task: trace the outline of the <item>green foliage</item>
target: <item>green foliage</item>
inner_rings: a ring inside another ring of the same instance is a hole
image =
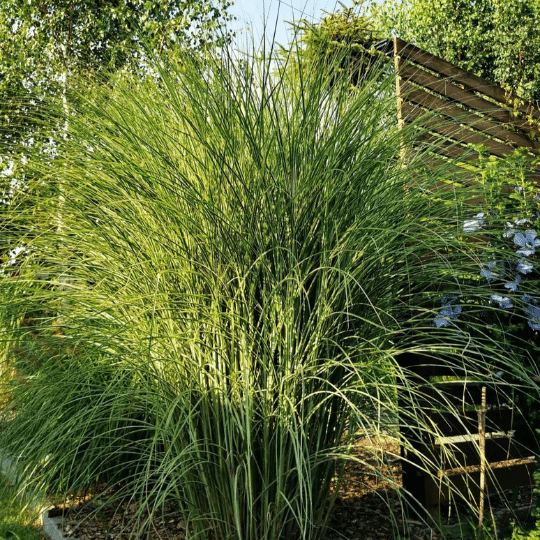
[[[186,49],[195,50],[201,55],[229,42],[232,36],[226,27],[231,18],[226,11],[232,3],[228,0],[176,0],[172,1],[112,0],[98,1],[76,0],[61,0],[52,2],[41,0],[4,0],[0,5],[0,119],[2,143],[0,158],[0,199],[4,202],[11,200],[14,190],[23,190],[30,181],[28,169],[25,165],[31,146],[33,152],[40,151],[52,158],[58,154],[58,142],[65,134],[67,118],[50,124],[45,131],[40,120],[43,114],[51,114],[46,105],[51,96],[63,95],[67,102],[77,94],[76,86],[82,77],[91,74],[104,83],[115,70],[123,69],[143,77],[148,74],[147,55],[160,54],[175,55]],[[6,243],[7,234],[1,228],[0,253],[5,262],[9,250],[18,247]],[[86,80],[79,91],[88,91]],[[0,215],[6,206],[0,203]]]
[[[536,216],[539,200],[535,198],[539,190],[531,179],[531,175],[540,163],[540,159],[527,156],[527,150],[523,148],[516,149],[511,155],[501,158],[489,154],[489,150],[481,145],[475,148],[478,153],[478,159],[475,163],[476,170],[473,178],[483,186],[483,191],[485,208],[492,212],[496,212],[502,220],[509,221],[518,217],[532,219]]]
[[[369,49],[377,38],[369,19],[356,13],[355,7],[345,8],[342,4],[342,9],[324,16],[321,21],[316,23],[302,20],[294,26],[301,32],[300,41],[306,45],[308,54],[321,54],[322,48],[326,54],[335,54],[336,50],[344,50],[361,53]]]
[[[133,69],[144,67],[145,52],[158,53],[180,47],[200,50],[226,44],[231,37],[225,28],[230,18],[227,14],[229,0],[206,1],[179,0],[171,1],[108,0],[104,1],[68,0],[49,2],[38,0],[5,0],[0,7],[0,109],[2,121],[20,126],[20,122],[25,122],[24,111],[20,109],[20,97],[29,92],[36,103],[49,94],[57,92],[65,85],[63,78],[73,73],[96,72],[108,72],[129,64]]]
[[[481,220],[470,222],[475,230],[471,231],[481,262],[482,277],[472,273],[459,276],[464,286],[460,300],[464,309],[460,316],[466,319],[466,311],[478,306],[484,308],[485,330],[504,345],[509,353],[517,359],[513,370],[502,369],[497,375],[513,384],[519,385],[526,379],[538,381],[538,365],[539,355],[538,322],[533,317],[527,325],[519,314],[524,302],[533,302],[536,308],[539,280],[537,265],[538,256],[535,252],[526,257],[516,257],[516,235],[538,229],[538,220],[540,216],[540,190],[530,175],[535,174],[539,163],[538,158],[531,158],[523,148],[504,158],[490,156],[486,147],[477,146],[478,159],[471,171],[472,190],[475,195],[471,196],[471,186],[453,184],[457,199],[461,200],[471,215],[478,211],[482,212]],[[517,430],[515,440],[527,448],[527,453],[533,453],[538,447],[538,437],[540,433],[540,414],[537,406],[538,390],[533,383],[527,390],[514,396],[514,403],[525,415],[525,424]],[[540,538],[540,514],[537,505],[530,518],[520,523],[514,519],[506,530],[495,532],[496,526],[489,522],[484,524],[484,538],[509,538],[513,540]],[[485,287],[487,281],[491,283],[492,292],[509,300],[511,307],[496,311],[492,309],[497,303],[476,298],[474,288]],[[520,275],[516,267],[518,263],[525,261],[531,265],[527,273]],[[536,484],[534,491],[535,497],[539,495],[540,470],[538,466],[533,478]],[[515,289],[509,288],[509,284],[516,285]],[[465,287],[468,281],[473,287]],[[471,198],[475,204],[470,206]]]
[[[487,240],[483,247],[484,264],[493,264],[495,252],[498,259],[497,267],[492,267],[498,279],[489,274],[494,293],[502,294],[517,305],[525,292],[533,297],[537,294],[538,274],[534,264],[536,253],[526,258],[517,254],[516,235],[537,229],[540,204],[540,192],[536,184],[531,180],[531,176],[540,162],[538,159],[531,159],[523,149],[516,149],[513,154],[503,158],[488,155],[487,149],[478,146],[479,155],[472,181],[478,182],[482,192],[482,200],[477,209],[486,215],[482,236]],[[538,343],[537,334],[530,325],[524,325],[522,320],[514,318],[514,310],[507,310],[507,315],[498,314],[497,326],[502,324],[506,329],[503,339],[512,350],[514,341],[520,343],[518,349],[522,355],[524,347],[528,351],[523,364],[535,374]],[[528,274],[515,270],[520,261],[530,263],[531,268]],[[515,279],[519,279],[515,291],[509,286]],[[502,281],[506,281],[505,288],[501,288]],[[537,427],[534,421],[531,425],[533,430]],[[484,273],[488,271],[484,265]]]
[[[29,510],[22,503],[11,483],[7,481],[4,477],[0,476],[0,539],[4,540],[38,540],[44,536],[39,529],[32,526],[38,517],[36,513]]]
[[[207,49],[227,43],[232,35],[225,30],[230,18],[227,13],[230,0],[206,0],[202,2],[189,0],[155,1],[108,0],[104,1],[70,0],[47,2],[40,0],[5,0],[0,7],[0,113],[3,122],[21,129],[28,120],[21,104],[29,101],[20,98],[26,94],[31,96],[35,107],[48,95],[61,91],[74,73],[97,72],[106,73],[127,65],[132,69],[144,69],[145,55],[181,48]]]
[[[538,225],[540,202],[540,191],[531,178],[539,163],[538,159],[532,159],[521,148],[505,158],[490,156],[485,148],[477,147],[478,159],[471,171],[471,177],[467,183],[451,184],[457,203],[468,218],[459,232],[462,238],[471,237],[471,245],[478,258],[478,264],[470,270],[465,270],[456,275],[456,279],[461,285],[461,292],[454,297],[455,304],[461,304],[463,310],[459,315],[465,326],[469,310],[479,310],[485,322],[484,327],[470,330],[486,333],[502,343],[516,360],[515,369],[512,373],[501,367],[501,375],[518,385],[525,372],[530,380],[538,376],[538,322],[536,321],[539,277],[537,265],[538,254],[534,248],[529,251],[523,251],[526,247],[522,242],[535,238]],[[530,448],[537,448],[537,442],[534,433],[539,421],[533,406],[537,398],[533,384],[530,395],[525,394],[515,398],[519,407],[528,411],[529,430],[521,431],[522,442]],[[483,291],[487,286],[492,293],[489,299],[477,295],[478,290]],[[435,198],[433,193],[426,198]],[[529,319],[525,323],[524,314]]]
[[[329,489],[336,472],[336,457],[347,450],[346,428],[356,425],[355,411],[362,412],[364,424],[373,424],[373,398],[384,395],[390,358],[384,350],[384,325],[392,325],[393,298],[399,295],[400,279],[373,280],[380,258],[368,255],[396,242],[404,228],[395,228],[395,199],[386,195],[402,188],[396,163],[397,132],[383,134],[375,128],[394,113],[388,102],[374,100],[369,88],[352,100],[345,83],[328,87],[326,72],[318,70],[319,84],[295,87],[287,78],[269,78],[270,64],[229,63],[229,68],[212,63],[203,74],[196,62],[161,72],[163,84],[135,86],[121,81],[87,102],[70,123],[70,135],[59,150],[66,159],[29,162],[50,179],[61,177],[64,196],[62,228],[54,227],[57,193],[25,215],[13,209],[12,218],[29,225],[24,240],[30,253],[18,266],[19,276],[3,280],[3,308],[23,323],[12,331],[14,365],[24,379],[11,389],[18,418],[2,431],[2,442],[13,447],[22,445],[29,480],[62,492],[81,489],[96,479],[123,486],[125,496],[145,497],[157,512],[162,502],[174,500],[199,538],[317,538],[323,533],[329,512]],[[34,234],[29,228],[37,207],[51,226]],[[388,272],[397,267],[401,253],[387,249]],[[65,271],[70,276],[67,288],[56,285]],[[55,415],[36,417],[37,410],[54,409]],[[385,299],[375,309],[370,297]],[[49,455],[46,471],[37,465]]]
[[[341,10],[325,15],[320,22],[315,23],[305,20],[301,20],[294,25],[296,39],[292,43],[291,47],[297,50],[303,67],[309,73],[313,63],[322,63],[329,70],[339,73],[343,71],[348,72],[352,86],[357,86],[370,69],[375,66],[380,70],[381,55],[374,50],[373,45],[378,39],[371,22],[366,16],[359,14],[355,4],[350,9],[341,4]]]
[[[532,510],[530,518],[524,523],[511,522],[511,540],[538,540],[540,537],[540,463],[537,463],[535,472],[534,473],[534,484],[535,482],[534,495],[536,498],[536,504],[534,509]],[[536,433],[540,438],[540,422],[538,410],[535,408],[531,408],[530,411],[533,416],[533,423],[536,428]]]
[[[67,494],[105,483],[116,496],[140,502],[140,531],[145,529],[144,508],[156,513],[169,504],[182,513],[194,539],[315,539],[323,537],[343,469],[338,460],[349,456],[354,436],[387,431],[400,438],[398,430],[414,423],[427,433],[434,432],[417,407],[406,409],[397,427],[398,356],[406,352],[425,354],[491,383],[494,365],[518,370],[517,354],[509,358],[503,340],[492,340],[477,309],[467,313],[467,325],[434,326],[441,292],[460,295],[467,287],[455,275],[478,272],[478,256],[463,233],[464,203],[449,189],[426,205],[425,193],[439,185],[444,169],[423,174],[421,153],[404,169],[399,160],[400,143],[408,144],[414,132],[396,130],[392,75],[374,69],[353,93],[347,72],[334,73],[317,63],[307,78],[298,78],[271,59],[211,59],[201,71],[199,60],[186,56],[181,64],[152,65],[160,77],[141,81],[123,75],[77,99],[55,160],[32,146],[28,151],[28,188],[14,197],[4,217],[7,242],[27,249],[6,264],[0,282],[0,309],[11,323],[1,329],[16,376],[4,386],[14,416],[0,430],[0,445],[19,453],[27,486]],[[55,125],[67,106],[61,101],[42,122]],[[475,300],[488,302],[492,289],[475,284]],[[526,373],[516,392],[535,385]],[[409,399],[414,403],[417,390],[411,387]]]
[[[0,11],[0,34],[4,40],[0,60],[0,71],[2,75],[2,85],[8,88],[21,84],[32,87],[45,85],[62,71],[93,71],[117,69],[130,61],[142,61],[143,52],[169,51],[177,47],[199,49],[224,45],[232,37],[225,27],[230,18],[226,11],[232,3],[226,0],[195,2],[191,0],[159,1],[146,2],[138,0],[108,0],[104,1],[66,0],[50,3],[39,1],[5,0]]]
[[[437,0],[389,0],[380,5],[374,1],[370,7],[377,29],[389,37],[394,30],[400,37],[477,75],[511,90],[521,97],[533,102],[540,101],[540,39],[538,31],[540,24],[540,3],[535,0]]]

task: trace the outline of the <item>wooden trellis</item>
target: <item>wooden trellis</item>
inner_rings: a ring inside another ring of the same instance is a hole
[[[434,516],[442,515],[453,499],[461,498],[478,507],[485,496],[497,494],[504,497],[504,492],[520,486],[532,486],[532,475],[536,462],[529,449],[517,443],[515,439],[516,432],[523,424],[523,420],[512,405],[509,394],[495,385],[486,386],[485,382],[473,379],[464,369],[414,355],[403,355],[400,363],[408,374],[401,391],[400,407],[412,408],[414,402],[414,414],[402,414],[403,435],[414,448],[415,452],[410,452],[402,459],[403,484],[421,509]],[[407,396],[408,389],[412,389],[412,399]]]
[[[415,409],[423,417],[417,425],[432,425],[431,433],[421,432],[412,425],[405,428],[404,434],[418,451],[403,459],[403,484],[415,499],[430,515],[439,515],[456,494],[481,507],[485,495],[501,494],[512,488],[531,485],[535,461],[528,451],[515,443],[515,434],[520,425],[520,420],[507,395],[495,386],[486,388],[484,382],[472,380],[466,373],[420,357],[405,355],[402,365],[410,374],[403,388],[413,387],[417,402]],[[469,145],[482,144],[492,156],[503,157],[512,154],[516,148],[524,148],[531,159],[540,156],[540,111],[511,95],[498,86],[455,66],[400,39],[380,43],[378,48],[394,58],[396,73],[397,111],[400,128],[416,121],[425,131],[417,143],[428,145],[433,157],[432,167],[441,164],[448,158],[474,162],[479,155]],[[470,170],[459,166],[452,171],[456,175],[471,176]],[[540,181],[540,169],[528,175],[533,181]],[[406,407],[407,400],[402,397],[401,404]]]
[[[492,155],[502,157],[512,154],[516,148],[525,148],[531,159],[540,155],[540,111],[502,88],[397,38],[378,44],[378,49],[394,57],[395,64],[398,120],[401,126],[417,121],[428,113],[436,113],[422,124],[428,131],[419,142],[427,144],[441,157],[458,158],[463,161],[476,159],[477,155],[468,144],[480,144],[486,146]],[[531,178],[540,180],[540,172]]]

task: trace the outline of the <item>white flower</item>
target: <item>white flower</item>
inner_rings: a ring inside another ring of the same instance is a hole
[[[524,274],[527,274],[533,271],[533,264],[525,259],[520,259],[520,260],[517,265],[516,270]]]
[[[506,309],[514,306],[512,304],[510,299],[506,297],[501,296],[497,294],[494,294],[490,296],[492,301],[499,303],[499,308]]]
[[[475,219],[464,220],[463,231],[466,232],[474,232],[480,229],[485,226],[485,222],[483,218],[485,217],[485,213],[478,213],[477,215],[473,216]]]
[[[8,252],[9,258],[10,259],[6,262],[8,266],[12,266],[16,264],[17,262],[17,258],[21,253],[24,254],[28,254],[28,252],[24,246],[18,246]]]

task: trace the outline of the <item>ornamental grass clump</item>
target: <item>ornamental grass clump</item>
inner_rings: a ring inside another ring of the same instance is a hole
[[[320,67],[294,74],[268,60],[230,59],[203,63],[188,58],[180,65],[155,65],[155,76],[141,82],[122,76],[74,100],[67,136],[58,138],[57,156],[34,155],[27,158],[32,177],[7,211],[12,246],[24,245],[26,252],[1,281],[3,309],[13,322],[3,332],[17,376],[7,386],[14,418],[1,429],[1,444],[18,454],[29,485],[66,494],[105,484],[115,495],[141,504],[139,531],[144,529],[143,510],[173,509],[183,516],[190,539],[317,539],[324,535],[343,468],[340,459],[348,456],[355,435],[387,429],[397,435],[397,359],[403,352],[422,352],[480,370],[486,359],[510,362],[502,347],[480,332],[467,342],[456,331],[457,306],[446,307],[448,324],[433,325],[440,290],[456,295],[455,271],[478,264],[465,242],[446,233],[464,227],[459,205],[448,191],[437,200],[427,202],[424,192],[439,181],[436,170],[428,177],[418,174],[414,158],[405,169],[399,161],[400,148],[412,134],[397,131],[391,76],[375,70],[356,89]],[[61,113],[51,110],[52,126]]]

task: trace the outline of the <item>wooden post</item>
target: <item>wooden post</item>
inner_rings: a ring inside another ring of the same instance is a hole
[[[394,52],[394,62],[396,77],[396,91],[397,107],[398,129],[403,130],[405,124],[403,116],[403,103],[404,101],[402,95],[402,78],[400,73],[401,63],[400,48],[398,38],[394,38],[393,42]],[[402,137],[400,140],[400,156],[402,169],[406,167],[406,154],[405,145]]]
[[[481,407],[478,413],[479,450],[480,454],[480,488],[478,538],[478,540],[482,540],[483,534],[483,524],[485,500],[486,472],[486,460],[485,443],[486,439],[485,426],[486,400],[486,389],[485,385],[482,389]]]

